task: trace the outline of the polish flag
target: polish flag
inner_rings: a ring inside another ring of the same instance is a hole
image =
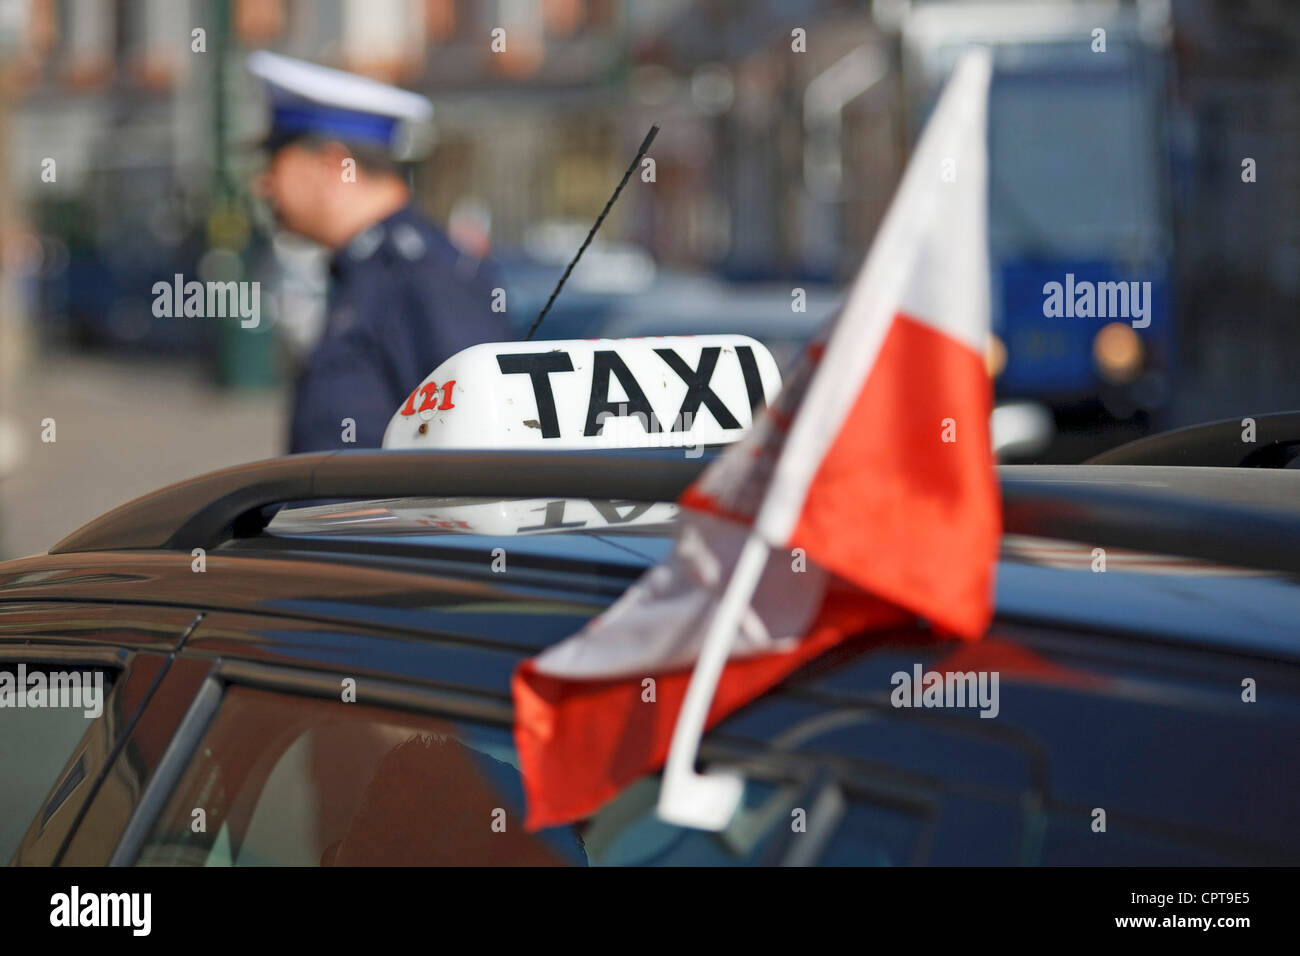
[[[539,828],[586,817],[635,779],[668,761],[659,813],[667,819],[668,776],[683,759],[688,777],[700,733],[837,644],[867,631],[922,618],[940,632],[970,640],[981,638],[992,616],[993,574],[1001,531],[999,493],[989,431],[992,391],[983,356],[990,326],[986,229],[986,116],[990,63],[986,50],[965,53],[945,88],[841,313],[805,352],[773,406],[683,494],[684,516],[674,551],[582,631],[520,665],[514,676],[515,733],[528,804],[527,828]]]

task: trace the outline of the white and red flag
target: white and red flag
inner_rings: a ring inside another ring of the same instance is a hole
[[[872,629],[924,617],[938,631],[970,640],[981,638],[991,619],[994,569],[1000,536],[1000,502],[989,429],[993,391],[983,357],[990,326],[986,230],[986,117],[990,64],[986,50],[965,53],[941,97],[840,315],[806,351],[779,396],[743,441],[729,448],[681,497],[685,515],[674,551],[582,631],[520,665],[513,679],[516,731],[531,829],[582,818],[668,758],[659,812],[664,818],[721,828],[739,790],[692,772],[699,734],[839,642]],[[697,814],[683,803],[717,804]]]

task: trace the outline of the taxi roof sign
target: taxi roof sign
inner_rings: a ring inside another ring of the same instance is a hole
[[[754,412],[775,398],[782,384],[775,360],[763,345],[746,335],[714,335],[496,343],[472,346],[447,359],[416,388],[389,421],[382,447],[390,449],[462,448],[563,449],[658,447],[695,448],[736,442],[752,423]]]

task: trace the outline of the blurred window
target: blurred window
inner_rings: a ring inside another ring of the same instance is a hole
[[[522,794],[517,769],[492,754],[465,745],[452,724],[433,717],[365,705],[308,698],[232,686],[138,859],[140,865],[252,866],[561,864],[582,861],[580,845],[571,831],[566,842],[527,834],[522,827]]]
[[[326,59],[337,55],[337,41],[342,29],[342,0],[292,0],[288,9],[285,51],[293,55],[310,59]]]
[[[35,817],[44,804],[46,815],[53,813],[81,780],[77,763],[61,781],[57,776],[67,764],[92,723],[82,706],[51,706],[34,702],[29,689],[19,686],[17,664],[0,666],[0,686],[6,687],[0,713],[0,783],[0,864],[10,860]],[[106,697],[112,684],[111,676],[104,672],[103,692]],[[25,674],[29,675],[44,664],[27,663]],[[79,667],[75,670],[82,675],[98,672]],[[66,664],[50,666],[60,670],[68,669]],[[48,701],[49,697],[43,694],[39,700]]]
[[[653,775],[631,785],[592,819],[531,834],[524,830],[523,789],[509,727],[454,723],[427,715],[235,687],[231,688],[140,855],[138,865],[738,865],[784,861],[896,865],[908,862],[923,821],[913,812],[851,800],[829,776],[806,781],[748,772],[743,807],[725,833],[707,833],[664,824],[655,815],[659,782]]]
[[[1055,45],[1019,48],[1021,56],[1014,69],[998,70],[990,92],[989,131],[990,237],[996,248],[1047,255],[1096,255],[1114,250],[1146,258],[1161,249],[1161,197],[1160,126],[1148,80],[1132,52],[1118,47],[1106,55],[1107,69],[1063,64],[1052,57]]]

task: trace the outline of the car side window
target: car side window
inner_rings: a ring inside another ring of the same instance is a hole
[[[229,687],[195,753],[141,851],[137,865],[249,866],[579,864],[586,861],[576,829],[560,828],[540,835],[524,832],[522,784],[517,767],[493,752],[468,746],[454,725],[437,717],[366,705],[298,696],[237,686]]]
[[[10,861],[36,815],[51,816],[83,778],[76,763],[59,779],[93,720],[101,717],[113,674],[103,669],[36,662],[0,663],[0,797],[0,862]]]
[[[136,860],[137,865],[251,866],[264,865],[744,865],[789,862],[895,865],[909,862],[921,823],[915,813],[863,799],[823,772],[803,781],[783,772],[748,772],[743,806],[724,833],[707,833],[668,825],[656,818],[659,778],[652,774],[633,784],[591,819],[534,833],[525,832],[523,789],[510,727],[235,686],[231,685]]]

